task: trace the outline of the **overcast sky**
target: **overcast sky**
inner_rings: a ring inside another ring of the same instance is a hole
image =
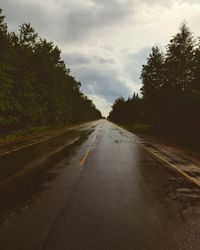
[[[107,115],[113,102],[117,97],[122,96],[127,97],[132,95],[134,91],[138,92],[141,86],[141,82],[139,78],[142,64],[144,63],[150,51],[152,46],[156,45],[163,49],[173,35],[177,32],[181,22],[186,21],[195,36],[200,36],[200,0],[0,0],[0,6],[4,11],[9,28],[12,31],[18,29],[18,25],[26,22],[30,22],[40,36],[53,41],[62,51],[63,58],[75,77],[82,82],[82,91],[93,100],[97,108],[101,110],[103,115]]]

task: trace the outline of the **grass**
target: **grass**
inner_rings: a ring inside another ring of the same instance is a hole
[[[144,135],[145,136],[153,136],[153,137],[158,139],[158,140],[162,139],[163,140],[169,144],[175,145],[190,151],[197,155],[199,155],[200,153],[200,147],[199,140],[194,140],[196,139],[180,136],[175,136],[164,133],[159,133],[153,129],[152,128],[149,124],[145,123],[136,123],[134,124],[119,124],[120,126],[133,133],[135,133],[139,135],[140,136]]]
[[[42,126],[44,127],[32,127],[20,130],[18,130],[10,134],[2,135],[0,135],[0,141],[11,140],[17,139],[16,138],[21,136],[33,134],[42,132],[47,130],[51,128],[46,126]]]
[[[77,122],[75,123],[66,123],[61,125],[53,126],[41,126],[29,127],[24,129],[18,130],[8,134],[0,134],[0,142],[3,141],[9,141],[17,139],[17,138],[22,136],[29,135],[39,134],[43,132],[47,132],[52,130],[65,128],[70,127],[74,125],[80,125],[86,122]]]
[[[123,127],[129,131],[132,132],[140,134],[149,134],[150,130],[151,129],[149,124],[143,123],[135,123],[133,124],[119,124]]]

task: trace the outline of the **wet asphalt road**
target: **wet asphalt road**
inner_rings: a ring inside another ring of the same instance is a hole
[[[110,250],[183,249],[200,249],[200,192],[198,188],[188,182],[152,157],[143,149],[135,136],[111,123],[105,120],[101,120],[72,129],[68,132],[57,137],[29,148],[12,153],[0,158],[0,196],[1,200],[0,248],[4,250],[70,249],[75,250]]]

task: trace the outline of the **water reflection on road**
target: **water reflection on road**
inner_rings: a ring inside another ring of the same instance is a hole
[[[105,120],[92,123],[84,127],[78,128],[43,145],[38,145],[31,154],[31,147],[24,155],[25,159],[21,159],[22,155],[18,152],[10,163],[15,168],[21,162],[26,165],[28,159],[35,163],[41,156],[44,162],[34,165],[34,171],[28,172],[25,178],[19,178],[10,186],[5,184],[4,193],[0,192],[5,201],[4,211],[11,209],[0,226],[0,242],[4,249],[88,249],[135,249],[198,249],[200,242],[199,215],[200,193],[198,189],[154,159],[141,148],[135,136]],[[75,140],[73,144],[68,146],[68,142]],[[51,152],[55,153],[47,157]],[[5,164],[9,162],[8,157]],[[12,241],[9,240],[12,234]]]

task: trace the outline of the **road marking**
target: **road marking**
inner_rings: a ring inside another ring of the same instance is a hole
[[[81,160],[80,161],[80,166],[86,165],[85,164],[88,158],[91,151],[89,148],[83,156]]]
[[[124,131],[126,135],[129,139],[134,141],[138,144],[145,150],[147,151],[156,158],[161,161],[168,165],[169,167],[175,171],[176,171],[180,174],[186,179],[192,183],[200,187],[200,181],[197,179],[196,179],[180,169],[174,164],[173,164],[169,161],[163,157],[159,155],[154,151],[149,148],[143,144],[143,141],[141,141],[141,138],[126,130],[121,127],[120,127],[113,123],[114,126],[119,129],[119,128],[123,131]],[[134,135],[134,139],[133,137]]]
[[[48,138],[46,139],[45,139],[32,143],[30,143],[26,145],[15,148],[7,151],[0,154],[0,157],[14,152],[27,148],[41,143],[46,141],[50,139]]]
[[[57,135],[54,135],[54,136],[43,139],[32,143],[30,143],[26,145],[20,146],[16,148],[8,150],[4,152],[0,153],[0,157],[6,155],[20,150],[25,149],[27,148],[41,143],[52,139],[55,137],[56,139]],[[89,124],[93,123],[93,120],[92,122],[88,122],[81,125],[79,125],[71,127],[70,127],[66,130],[69,131],[76,129],[80,127],[83,127]],[[103,122],[103,121],[99,124],[101,125]]]
[[[171,163],[167,160],[165,159],[161,156],[157,154],[152,150],[145,146],[140,143],[141,147],[142,147],[147,151],[151,153],[152,155],[165,163],[178,172],[191,182],[195,184],[199,187],[200,187],[200,182],[198,180],[184,172],[184,171],[181,170],[175,165]]]
[[[101,130],[102,126],[100,126],[101,124],[97,127],[96,132],[92,139],[91,140],[90,144],[89,145],[88,149],[82,157],[80,161],[80,166],[84,166],[91,152],[92,146],[97,138],[100,132],[100,128]]]

